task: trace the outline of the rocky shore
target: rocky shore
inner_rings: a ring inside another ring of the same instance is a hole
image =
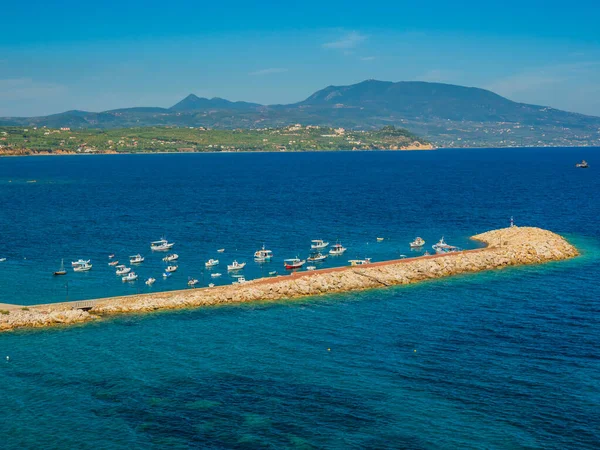
[[[435,255],[375,263],[364,266],[342,267],[255,280],[239,285],[229,285],[212,288],[193,289],[100,299],[89,303],[91,309],[87,311],[80,309],[82,302],[76,302],[31,306],[27,308],[13,307],[9,309],[0,309],[0,331],[27,327],[32,328],[77,323],[98,319],[108,315],[169,309],[185,308],[262,300],[276,300],[384,287],[411,283],[465,273],[471,273],[511,266],[536,264],[572,258],[580,253],[561,236],[546,230],[530,227],[511,227],[485,232],[471,238],[486,244],[485,248],[441,255]]]

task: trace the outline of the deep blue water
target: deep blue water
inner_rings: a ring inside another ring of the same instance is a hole
[[[248,261],[247,279],[282,270],[282,258],[307,255],[309,239],[339,240],[350,249],[345,257],[326,263],[337,266],[351,257],[394,258],[410,252],[406,244],[419,234],[431,244],[444,235],[450,243],[471,248],[470,235],[506,225],[512,215],[518,224],[540,226],[564,234],[583,251],[583,256],[571,261],[464,276],[403,287],[277,303],[260,303],[121,317],[76,327],[0,334],[0,447],[12,448],[597,448],[600,441],[600,254],[598,149],[500,149],[415,152],[163,155],[17,158],[0,158],[0,258],[0,303],[30,304],[65,300],[67,279],[70,299],[106,296],[149,290],[141,283],[124,285],[107,265],[109,252],[121,259],[139,252],[148,258],[138,271],[142,277],[161,275],[163,255],[149,252],[149,242],[164,235],[176,242],[175,250],[181,257],[179,271],[169,280],[158,279],[152,290],[185,288],[188,275],[209,283],[202,262],[219,255],[223,283],[232,282],[223,265],[234,259]],[[51,277],[61,259],[91,258],[95,266],[90,273]],[[253,263],[251,255],[264,243],[275,252],[276,261],[263,267]],[[575,170],[574,163],[585,157],[592,168]]]

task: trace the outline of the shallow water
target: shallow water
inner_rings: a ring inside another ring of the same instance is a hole
[[[0,267],[0,302],[28,304],[64,299],[68,278],[70,298],[96,297],[137,291],[138,286],[125,286],[108,271],[106,254],[145,253],[149,260],[138,269],[143,276],[161,271],[162,261],[148,250],[148,242],[165,234],[176,242],[182,269],[167,282],[158,279],[154,289],[182,289],[189,274],[201,278],[203,262],[220,246],[228,250],[221,260],[235,258],[248,260],[247,277],[258,277],[264,271],[250,259],[264,241],[278,257],[267,269],[280,271],[282,258],[307,253],[307,244],[312,238],[339,239],[350,248],[347,257],[372,256],[376,261],[409,252],[406,243],[421,234],[431,245],[444,234],[449,242],[468,247],[471,234],[506,225],[513,214],[518,224],[542,226],[566,235],[584,254],[570,261],[451,278],[402,287],[276,303],[262,303],[118,317],[83,326],[0,334],[1,364],[0,435],[6,448],[597,448],[600,438],[600,307],[598,301],[600,245],[598,183],[594,168],[598,152],[592,149],[507,149],[396,153],[357,153],[122,156],[0,159],[0,224],[4,233],[0,255],[9,257]],[[95,265],[90,274],[72,274],[59,281],[48,276],[61,259],[92,258]],[[591,163],[588,171],[574,170],[573,164],[584,157]],[[382,244],[373,243],[378,235],[387,238]]]

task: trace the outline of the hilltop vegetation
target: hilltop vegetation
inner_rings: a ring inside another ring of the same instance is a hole
[[[8,155],[102,153],[141,153],[146,152],[271,151],[336,150],[353,150],[421,148],[430,148],[429,144],[406,130],[388,126],[376,131],[353,131],[324,127],[295,125],[290,127],[247,130],[209,130],[202,128],[147,127],[103,130],[73,130],[65,129],[8,127],[0,128],[0,154]]]
[[[547,107],[517,103],[486,90],[438,83],[412,82],[389,82],[368,80],[349,86],[330,86],[315,93],[303,101],[294,104],[266,106],[248,102],[233,102],[219,98],[201,98],[192,94],[169,108],[126,108],[102,112],[71,111],[44,117],[22,118],[0,118],[0,126],[93,128],[106,129],[136,127],[165,126],[223,129],[259,129],[288,126],[292,124],[313,125],[360,130],[377,130],[388,125],[406,128],[440,146],[479,146],[600,145],[600,118],[562,111]]]

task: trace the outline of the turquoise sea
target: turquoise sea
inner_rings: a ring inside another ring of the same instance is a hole
[[[539,226],[561,233],[582,250],[582,256],[569,261],[462,276],[401,287],[275,303],[267,302],[117,317],[79,326],[0,334],[0,448],[97,449],[351,448],[466,449],[591,449],[600,447],[600,204],[599,149],[542,149],[441,150],[433,152],[381,152],[143,155],[0,158],[0,259],[0,303],[33,304],[149,291],[143,282],[123,284],[107,264],[109,252],[122,261],[139,252],[147,258],[136,272],[159,279],[151,290],[184,289],[190,275],[205,285],[212,280],[202,264],[210,257],[220,258],[221,283],[231,283],[224,265],[234,260],[247,261],[246,278],[256,278],[274,270],[283,273],[282,259],[308,255],[310,239],[338,240],[350,249],[344,258],[330,258],[324,266],[342,265],[350,258],[388,259],[411,254],[407,244],[419,234],[431,245],[443,235],[449,243],[472,249],[471,235],[507,225],[513,215],[517,224]],[[168,280],[162,280],[163,255],[150,252],[149,242],[164,236],[176,243],[173,250],[180,255],[179,270]],[[78,258],[92,259],[93,271],[52,278],[62,258],[67,264]],[[274,262],[261,266],[252,261],[252,253],[264,244],[275,252]],[[573,164],[588,159],[591,169],[578,171]]]

